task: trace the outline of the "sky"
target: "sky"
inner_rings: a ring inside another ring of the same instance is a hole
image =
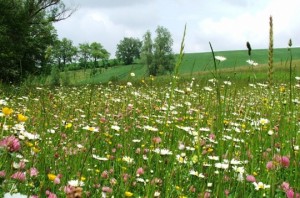
[[[76,47],[79,43],[85,43],[98,42],[102,44],[104,48],[110,52],[111,57],[115,57],[115,52],[120,41],[126,37],[138,38],[142,40],[145,33],[149,30],[152,34],[152,39],[156,38],[155,31],[158,26],[163,26],[169,30],[174,41],[173,48],[174,53],[179,53],[185,25],[187,26],[185,41],[185,53],[204,52],[210,51],[209,43],[210,41],[215,51],[240,50],[246,49],[246,41],[250,42],[252,49],[261,49],[268,48],[269,42],[269,17],[273,17],[274,48],[283,48],[287,47],[289,39],[293,40],[293,47],[300,46],[300,0],[62,0],[67,7],[76,9],[73,15],[67,19],[54,24],[60,39],[65,38],[71,39]]]

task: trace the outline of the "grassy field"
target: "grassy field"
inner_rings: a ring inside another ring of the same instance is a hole
[[[146,66],[136,63],[136,64],[125,66],[116,66],[102,71],[101,73],[99,72],[94,76],[90,77],[90,71],[83,72],[83,70],[77,71],[72,71],[67,75],[69,75],[71,84],[103,83],[110,81],[124,80],[128,79],[130,73],[134,72],[139,79],[147,77],[147,70]],[[202,72],[208,71],[212,71],[213,67],[212,56],[210,52],[205,53],[189,53],[185,54],[179,72],[182,75],[186,75],[195,73],[199,75]],[[218,66],[221,70],[229,68],[244,71],[248,69],[249,67],[248,63],[246,62],[249,58],[246,50],[242,50],[238,51],[232,51],[216,52],[216,55],[223,56],[227,58],[227,60],[223,62]],[[289,57],[289,53],[287,49],[274,49],[274,62],[276,63],[276,67],[283,69],[287,66],[287,61]],[[268,50],[252,50],[252,59],[259,64],[256,68],[262,67],[266,65],[268,61]],[[294,48],[293,51],[293,60],[300,60],[300,48]],[[61,76],[65,76],[64,74]]]
[[[199,71],[212,70],[213,66],[212,65],[212,56],[210,52],[205,53],[189,53],[185,55],[180,71],[180,73],[189,73],[194,71],[198,72]],[[246,50],[241,50],[237,51],[225,51],[215,52],[215,56],[223,56],[228,59],[220,65],[220,69],[226,68],[241,67],[247,67],[248,63],[245,61],[250,59]],[[259,50],[253,50],[252,52],[251,59],[258,63],[259,65],[263,65],[268,63],[268,50],[261,49]],[[274,49],[274,62],[279,63],[281,65],[285,65],[285,63],[289,57],[289,53],[287,49],[280,48],[282,49]],[[294,48],[293,50],[294,60],[300,59],[300,48]],[[194,64],[194,69],[193,67]]]
[[[194,72],[183,67],[190,64],[195,54],[187,54],[180,76],[175,78],[166,76],[143,78],[143,67],[137,65],[112,68],[87,81],[86,77],[90,71],[71,72],[67,75],[76,75],[76,81],[92,83],[79,86],[61,86],[57,87],[41,86],[0,86],[0,197],[34,198],[41,197],[53,198],[60,197],[74,198],[89,197],[158,197],[162,198],[223,197],[279,197],[300,197],[300,191],[300,143],[300,78],[299,61],[293,61],[291,73],[288,64],[278,63],[274,65],[273,84],[268,85],[267,66],[264,61],[252,71],[250,66],[229,67],[230,53],[218,52],[218,54],[227,57],[226,61],[218,63],[218,75],[210,69],[193,67]],[[100,76],[109,80],[111,75],[122,75],[123,82],[98,85]],[[130,76],[131,71],[137,75]]]

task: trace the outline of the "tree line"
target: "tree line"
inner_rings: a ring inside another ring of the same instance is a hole
[[[58,39],[57,32],[52,23],[66,19],[71,16],[74,10],[66,7],[60,0],[0,0],[0,82],[20,82],[30,75],[49,75],[53,70],[64,71],[73,67],[84,69],[91,68],[94,73],[96,68],[103,67],[107,68],[112,63],[109,60],[110,54],[101,44],[96,42],[79,44],[76,48],[72,41],[66,38]],[[114,65],[119,63],[127,65],[132,64],[137,59],[148,67],[148,75],[157,75],[164,74],[173,70],[175,62],[175,57],[172,51],[173,40],[169,31],[162,26],[158,26],[156,30],[156,36],[153,40],[150,30],[145,33],[142,40],[130,37],[126,37],[117,44],[116,59]]]
[[[143,40],[141,41],[136,38],[125,38],[121,40],[117,47],[116,57],[121,60],[126,64],[132,64],[135,59],[140,59],[142,63],[146,65],[148,70],[148,74],[153,76],[166,74],[172,72],[174,68],[175,62],[175,58],[174,54],[172,50],[173,40],[171,35],[167,28],[160,26],[158,26],[156,30],[156,36],[154,40],[152,38],[152,33],[148,30],[143,36]]]

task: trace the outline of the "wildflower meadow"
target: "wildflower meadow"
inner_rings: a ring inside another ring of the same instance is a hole
[[[41,87],[1,89],[0,96],[1,111],[0,116],[0,153],[1,157],[0,168],[0,197],[78,197],[235,197],[300,197],[300,156],[299,152],[300,136],[300,77],[296,76],[289,82],[278,84],[274,83],[271,87],[261,82],[241,83],[237,81],[223,80],[217,76],[206,81],[201,81],[196,78],[186,79],[175,77],[168,81],[161,82],[154,78],[143,80],[138,84],[129,82],[136,77],[132,74],[127,84],[89,85],[74,87]],[[215,57],[226,62],[225,57]]]

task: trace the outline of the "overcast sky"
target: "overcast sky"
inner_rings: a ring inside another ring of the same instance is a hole
[[[209,44],[209,40],[212,44],[215,51],[246,49],[246,42],[249,41],[253,49],[268,48],[269,16],[273,15],[274,33],[274,47],[278,48],[287,47],[288,40],[291,38],[294,46],[300,46],[300,0],[62,0],[69,7],[76,7],[77,11],[69,18],[55,24],[59,38],[67,38],[72,40],[76,46],[80,43],[100,42],[111,54],[111,58],[115,56],[116,46],[124,37],[132,37],[141,39],[147,30],[150,30],[154,39],[157,26],[163,26],[169,30],[174,41],[173,49],[175,53],[179,52],[180,46],[185,24],[187,24],[187,31],[185,45],[185,53],[210,51]]]

